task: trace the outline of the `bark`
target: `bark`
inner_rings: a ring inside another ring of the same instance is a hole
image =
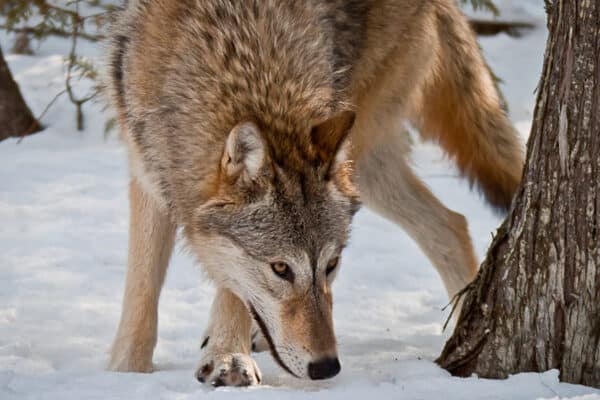
[[[0,141],[9,137],[19,137],[28,135],[39,131],[41,127],[30,111],[23,98],[16,83],[13,78],[3,56],[1,48],[0,49]]]
[[[467,293],[455,330],[437,362],[455,375],[466,376],[475,373],[482,377],[503,378],[515,373],[559,369],[562,381],[600,387],[600,71],[600,1],[578,0],[558,0],[549,5],[549,36],[532,131],[529,141],[523,181],[514,201],[512,210],[495,237],[477,278]]]

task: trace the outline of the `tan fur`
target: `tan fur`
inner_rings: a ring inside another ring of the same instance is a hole
[[[464,217],[447,209],[413,173],[405,160],[406,145],[401,142],[404,138],[394,137],[371,147],[358,164],[359,177],[358,181],[364,203],[387,218],[399,224],[414,239],[429,258],[440,274],[451,298],[475,277],[477,269],[477,262],[468,232],[467,224]]]
[[[200,363],[200,367],[197,371],[197,379],[206,382],[214,382],[219,379],[227,386],[243,386],[260,383],[261,379],[261,373],[250,355],[251,349],[251,339],[250,334],[252,325],[252,321],[245,305],[230,291],[222,288],[217,291],[211,312],[211,320],[204,336],[203,353]],[[226,370],[227,374],[221,374],[221,370]]]
[[[152,372],[152,357],[157,335],[157,314],[158,300],[175,239],[175,227],[165,210],[160,208],[154,200],[143,192],[139,184],[133,179],[130,184],[130,229],[128,267],[123,304],[123,311],[118,331],[113,345],[109,367],[116,371]]]
[[[326,288],[323,300],[319,302],[315,302],[309,293],[290,300],[284,303],[281,309],[281,318],[285,336],[291,338],[296,342],[309,349],[311,354],[316,358],[322,358],[335,356],[336,341],[333,331],[333,322],[331,313],[332,299],[331,294]]]
[[[403,227],[419,244],[441,276],[451,297],[475,276],[477,264],[464,216],[447,209],[412,172],[406,160],[410,148],[404,123],[414,123],[424,138],[435,140],[455,160],[460,171],[479,188],[493,207],[506,210],[518,185],[524,158],[519,138],[503,109],[494,83],[469,26],[453,0],[309,0],[301,2],[268,0],[222,1],[131,0],[113,28],[110,59],[113,99],[129,150],[132,179],[130,256],[123,315],[111,357],[110,368],[123,371],[150,371],[152,350],[156,341],[157,302],[177,225],[182,227],[187,241],[218,288],[198,378],[215,384],[248,385],[260,382],[260,372],[249,355],[251,315],[261,327],[275,356],[283,367],[300,378],[312,374],[310,365],[337,357],[331,310],[331,276],[324,274],[328,261],[337,258],[347,239],[349,222],[357,208],[357,187],[363,203]],[[268,265],[274,262],[288,262],[294,274],[276,278]]]
[[[493,206],[504,209],[509,205],[521,179],[524,156],[521,143],[515,139],[518,135],[502,110],[502,105],[492,78],[481,56],[476,42],[465,19],[461,17],[453,7],[443,7],[437,15],[439,38],[435,46],[439,49],[435,66],[426,76],[425,84],[420,88],[412,119],[421,130],[424,137],[438,141],[445,151],[454,158],[459,169],[471,182],[479,187]]]

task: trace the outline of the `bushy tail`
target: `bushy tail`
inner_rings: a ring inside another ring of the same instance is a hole
[[[438,40],[435,46],[436,61],[424,85],[417,108],[418,125],[424,138],[436,140],[456,162],[462,174],[469,179],[470,183],[478,187],[492,206],[501,210],[507,210],[520,183],[524,161],[523,146],[518,134],[508,119],[492,75],[484,61],[474,35],[465,17],[452,4],[440,5],[435,18]]]

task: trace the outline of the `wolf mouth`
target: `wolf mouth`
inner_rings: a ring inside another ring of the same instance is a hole
[[[263,334],[269,345],[270,351],[273,357],[280,366],[287,372],[297,378],[301,378],[296,374],[284,363],[276,349],[271,336],[263,320],[257,312],[253,305],[249,302],[249,307],[252,315],[254,319],[257,323],[260,329]]]

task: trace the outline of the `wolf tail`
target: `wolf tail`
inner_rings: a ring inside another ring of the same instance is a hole
[[[441,5],[434,17],[438,40],[435,44],[435,62],[420,92],[416,113],[419,119],[415,122],[424,138],[435,140],[455,161],[462,174],[483,193],[487,200],[494,208],[505,211],[509,208],[514,194],[520,183],[524,161],[524,151],[520,138],[507,116],[493,77],[482,56],[474,35],[465,17],[452,5]]]

